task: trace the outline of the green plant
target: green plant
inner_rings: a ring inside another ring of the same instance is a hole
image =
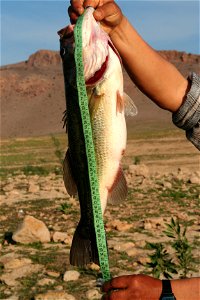
[[[146,248],[154,251],[154,253],[149,255],[150,262],[145,265],[151,269],[152,274],[157,278],[160,278],[161,275],[168,279],[172,278],[172,274],[176,274],[180,271],[180,277],[183,278],[187,277],[189,271],[195,271],[194,264],[194,258],[192,254],[192,247],[186,237],[187,226],[186,224],[182,230],[178,218],[176,221],[172,218],[170,224],[166,223],[166,230],[162,232],[168,237],[173,239],[173,242],[170,243],[170,245],[175,251],[173,258],[167,251],[165,247],[162,243],[146,243]]]
[[[60,211],[64,213],[64,214],[68,214],[69,210],[70,208],[71,210],[72,205],[70,203],[64,202],[66,203],[62,203],[58,209]]]
[[[151,262],[147,263],[147,266],[151,268],[153,276],[159,279],[162,274],[165,278],[170,279],[172,278],[172,274],[177,274],[176,267],[176,266],[172,261],[172,259],[162,243],[152,243],[146,242],[146,248],[150,250],[154,250],[154,253],[149,255]]]
[[[176,256],[178,263],[178,269],[179,269],[181,273],[181,277],[183,278],[187,277],[188,273],[190,270],[194,270],[193,266],[194,264],[194,258],[192,254],[192,247],[189,242],[186,236],[187,226],[186,224],[182,230],[181,229],[180,224],[178,219],[175,221],[172,217],[170,225],[166,223],[167,230],[163,232],[169,237],[173,239],[173,241],[171,244],[172,247],[175,251]]]
[[[136,165],[140,164],[141,160],[140,157],[136,156],[134,158],[134,164]]]
[[[60,143],[59,139],[57,138],[53,135],[51,135],[51,137],[53,144],[55,148],[55,152],[54,152],[56,156],[57,157],[60,164],[61,165],[63,165],[63,151],[61,150]]]
[[[25,166],[22,170],[24,174],[24,175],[28,176],[26,175],[36,175],[45,176],[49,174],[49,171],[46,169],[40,166],[34,166],[29,165]]]

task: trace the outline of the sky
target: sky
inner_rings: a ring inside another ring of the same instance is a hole
[[[1,59],[0,64],[4,65],[27,60],[30,55],[40,49],[59,50],[59,40],[56,32],[70,22],[67,14],[67,8],[69,5],[69,1],[56,0],[52,1],[28,0],[0,0],[1,4]],[[145,1],[141,0],[137,1],[133,0],[122,0],[117,2],[123,12],[139,33],[152,47],[158,50],[177,50],[192,53],[200,54],[199,13],[199,1],[185,0],[170,0],[166,1],[162,0],[158,1],[147,0]]]

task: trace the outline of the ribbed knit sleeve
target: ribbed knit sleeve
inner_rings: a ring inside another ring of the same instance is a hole
[[[200,149],[200,76],[194,73],[193,73],[188,77],[191,81],[191,86],[190,90],[187,95],[186,99],[179,109],[174,113],[172,115],[172,119],[174,124],[178,127],[186,131],[186,137],[196,146],[199,151]]]

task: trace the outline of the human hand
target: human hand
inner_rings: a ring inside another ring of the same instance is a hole
[[[100,22],[103,29],[109,34],[120,24],[123,18],[123,15],[120,8],[119,7],[114,1],[115,0],[71,0],[71,6],[69,6],[68,11],[71,23],[74,24],[79,16],[80,15],[84,12],[84,8],[88,7],[86,6],[91,6],[95,8],[94,14],[93,14],[96,21]]]
[[[102,300],[134,300],[158,300],[161,294],[162,289],[162,285],[161,280],[152,278],[152,277],[144,275],[130,275],[128,276],[122,276],[114,278],[103,285],[102,290],[105,294],[102,298]]]

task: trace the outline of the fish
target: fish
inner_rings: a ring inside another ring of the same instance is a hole
[[[127,133],[125,117],[125,110],[130,115],[137,115],[137,109],[132,100],[123,91],[123,76],[121,58],[111,41],[108,35],[95,20],[93,16],[94,9],[90,7],[85,10],[82,26],[83,61],[84,69],[84,74],[87,93],[94,148],[95,150],[96,163],[102,214],[104,214],[107,203],[119,204],[127,198],[127,183],[121,165],[121,161],[126,149]],[[68,149],[66,153],[63,165],[63,177],[65,186],[69,195],[75,197],[78,195],[80,206],[80,213],[81,217],[74,234],[70,251],[70,265],[83,266],[92,262],[99,264],[98,252],[94,224],[88,167],[80,110],[78,102],[78,94],[76,80],[76,68],[74,54],[75,49],[74,30],[74,25],[69,25],[59,31],[60,41],[60,52],[62,60],[66,100],[66,109],[64,120],[68,137]]]

